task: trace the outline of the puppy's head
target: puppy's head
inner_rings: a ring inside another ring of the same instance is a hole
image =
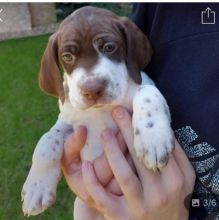
[[[76,11],[64,20],[56,33],[51,36],[41,62],[41,66],[39,80],[40,86],[45,92],[58,97],[63,101],[67,96],[72,105],[79,108],[98,107],[111,103],[124,97],[126,93],[130,79],[136,83],[141,83],[140,70],[144,68],[150,60],[151,56],[151,48],[148,40],[144,34],[138,29],[136,25],[127,18],[117,16],[111,12],[106,10],[92,7],[85,7]],[[60,71],[62,68],[64,71],[64,83]]]

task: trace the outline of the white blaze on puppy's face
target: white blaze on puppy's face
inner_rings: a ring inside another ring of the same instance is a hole
[[[68,96],[72,106],[79,108],[85,108],[85,109],[89,107],[107,104],[111,104],[121,99],[125,96],[128,86],[129,77],[126,65],[124,62],[119,62],[113,61],[106,57],[99,54],[98,63],[92,67],[91,70],[86,70],[85,68],[81,67],[74,69],[71,74],[65,74],[68,88]],[[81,93],[81,86],[85,83],[91,81],[99,80],[103,80],[103,78],[106,83],[104,87],[103,95],[96,100],[97,101],[91,100],[86,100]]]

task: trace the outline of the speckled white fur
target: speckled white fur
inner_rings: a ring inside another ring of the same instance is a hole
[[[56,189],[61,172],[60,165],[60,161],[63,151],[63,146],[66,136],[80,125],[86,126],[88,133],[87,141],[81,153],[82,159],[93,160],[102,153],[100,138],[101,132],[106,128],[110,128],[116,131],[118,130],[111,116],[111,111],[115,105],[121,105],[127,108],[131,113],[133,110],[134,147],[139,158],[148,168],[157,169],[161,169],[167,162],[169,152],[172,150],[172,132],[170,126],[169,110],[165,100],[153,83],[144,73],[143,76],[143,81],[141,86],[135,84],[129,76],[125,64],[121,63],[113,62],[106,58],[100,56],[98,64],[92,70],[92,77],[96,78],[101,77],[105,77],[109,82],[106,88],[103,101],[105,105],[100,108],[89,108],[85,109],[86,105],[79,91],[79,84],[88,79],[89,75],[84,68],[76,69],[70,76],[65,74],[65,80],[64,84],[68,89],[68,96],[63,105],[60,102],[60,113],[57,122],[47,133],[42,136],[37,145],[33,155],[32,167],[26,180],[22,190],[23,210],[24,214],[29,215],[36,215],[42,212],[55,202]],[[98,213],[94,214],[94,210],[89,209],[81,200],[77,199],[75,203],[75,220],[88,220],[88,216],[95,215],[92,220],[102,219]]]
[[[87,107],[83,97],[80,93],[79,87],[86,81],[90,81],[88,80],[93,79],[103,78],[107,80],[108,84],[104,94],[104,99],[105,103],[114,103],[122,100],[128,88],[129,83],[129,79],[126,64],[123,62],[117,63],[119,62],[113,62],[109,59],[99,54],[99,58],[97,63],[89,72],[83,68],[75,68],[71,74],[65,74],[66,82],[69,90],[68,94],[71,105],[77,108],[82,108]]]

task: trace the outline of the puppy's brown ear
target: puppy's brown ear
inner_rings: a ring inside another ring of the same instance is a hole
[[[57,35],[56,33],[51,36],[50,37],[47,46],[46,50],[44,52],[41,62],[41,64],[39,76],[39,85],[42,90],[50,95],[57,97],[59,97],[62,101],[63,102],[65,97],[61,74],[59,66],[58,57],[58,48],[57,39]]]
[[[150,61],[152,54],[152,49],[148,39],[146,36],[132,21],[125,17],[121,17],[122,30],[124,37],[126,45],[126,60],[129,73],[131,77],[136,83],[140,84],[141,82],[141,77],[140,72]]]

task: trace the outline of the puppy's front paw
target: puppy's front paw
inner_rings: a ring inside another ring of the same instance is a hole
[[[33,215],[38,215],[52,205],[55,201],[57,184],[60,178],[61,172],[59,167],[55,167],[48,168],[46,170],[40,168],[32,167],[28,176],[24,184],[21,195],[22,197],[23,205],[22,207],[24,215],[30,216]]]
[[[154,117],[149,117],[145,119],[140,118],[133,122],[134,132],[134,146],[137,156],[146,166],[146,167],[154,170],[161,169],[167,164],[169,157],[169,153],[172,151],[174,144],[173,132],[172,131],[168,121],[164,116],[159,115]]]
[[[137,156],[147,167],[155,170],[157,169],[162,169],[167,163],[169,158],[169,154],[172,150],[174,146],[174,138],[173,133],[170,126],[170,115],[168,106],[165,100],[162,95],[156,87],[151,85],[140,86],[135,97],[133,101],[133,117],[134,139],[134,146]]]

